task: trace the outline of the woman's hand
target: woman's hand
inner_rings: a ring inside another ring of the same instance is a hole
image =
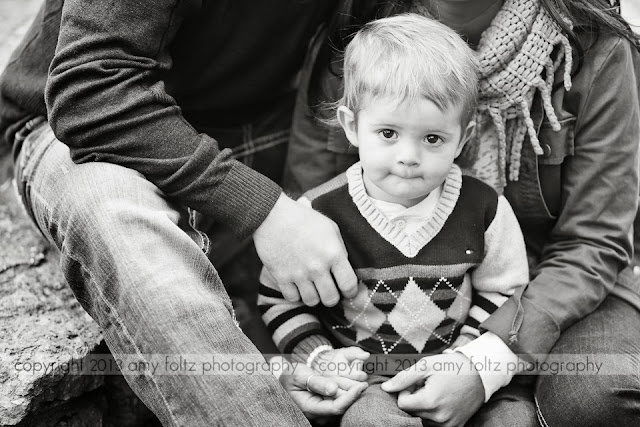
[[[430,421],[432,425],[451,427],[456,426],[462,426],[471,418],[484,402],[485,392],[480,376],[469,359],[463,354],[456,352],[448,353],[425,357],[409,368],[399,373],[381,385],[383,390],[390,393],[399,392],[398,399],[398,407],[405,411]]]
[[[340,415],[355,402],[363,391],[367,388],[368,384],[364,382],[359,382],[340,377],[324,377],[302,363],[292,365],[288,363],[289,369],[280,376],[280,382],[296,404],[309,419],[316,419],[328,416]]]

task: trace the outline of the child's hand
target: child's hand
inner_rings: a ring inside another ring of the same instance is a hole
[[[473,364],[464,354],[453,352],[422,358],[413,366],[399,373],[381,385],[382,389],[389,393],[399,392],[398,399],[398,407],[405,411],[441,425],[452,426],[464,425],[469,418],[477,411],[484,401],[485,396],[483,383]],[[451,369],[443,370],[444,365]]]
[[[364,371],[364,361],[371,355],[360,348],[352,347],[328,350],[321,353],[313,360],[312,366],[315,371],[325,376],[346,378],[346,379],[360,382],[367,380],[367,375]]]

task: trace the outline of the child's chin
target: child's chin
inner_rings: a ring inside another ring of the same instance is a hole
[[[422,201],[427,197],[428,193],[420,192],[410,192],[405,193],[397,193],[392,195],[392,199],[396,201],[396,203],[401,204],[406,206],[408,205],[412,206]]]

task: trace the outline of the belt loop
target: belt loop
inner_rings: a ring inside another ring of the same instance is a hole
[[[22,128],[15,134],[14,139],[14,143],[22,143],[31,132],[42,123],[46,121],[46,118],[42,116],[36,116],[26,122]]]

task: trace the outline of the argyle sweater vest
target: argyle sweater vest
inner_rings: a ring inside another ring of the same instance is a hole
[[[374,354],[398,355],[419,354],[436,354],[451,346],[460,333],[471,339],[479,335],[478,326],[522,284],[527,282],[526,254],[517,221],[506,200],[500,200],[493,189],[474,178],[461,176],[459,168],[454,165],[443,186],[440,198],[431,216],[417,232],[407,235],[375,207],[364,189],[360,166],[356,164],[343,174],[304,195],[314,208],[338,223],[352,265],[358,278],[358,293],[353,299],[344,299],[335,307],[308,307],[299,302],[286,302],[270,276],[263,269],[258,304],[278,349],[304,361],[317,346],[330,344],[335,347],[358,346]]]
[[[344,300],[335,307],[318,307],[315,312],[330,340],[339,342],[343,346],[357,345],[373,354],[436,354],[449,347],[457,337],[466,319],[474,297],[467,272],[483,261],[485,246],[485,232],[493,220],[497,209],[497,195],[493,189],[474,178],[463,177],[458,198],[453,209],[439,231],[411,258],[407,257],[370,225],[352,199],[344,175],[308,194],[312,207],[335,221],[340,228],[349,256],[349,260],[359,279],[358,295],[350,300]],[[437,208],[434,215],[442,213]],[[477,328],[478,322],[470,325]]]

